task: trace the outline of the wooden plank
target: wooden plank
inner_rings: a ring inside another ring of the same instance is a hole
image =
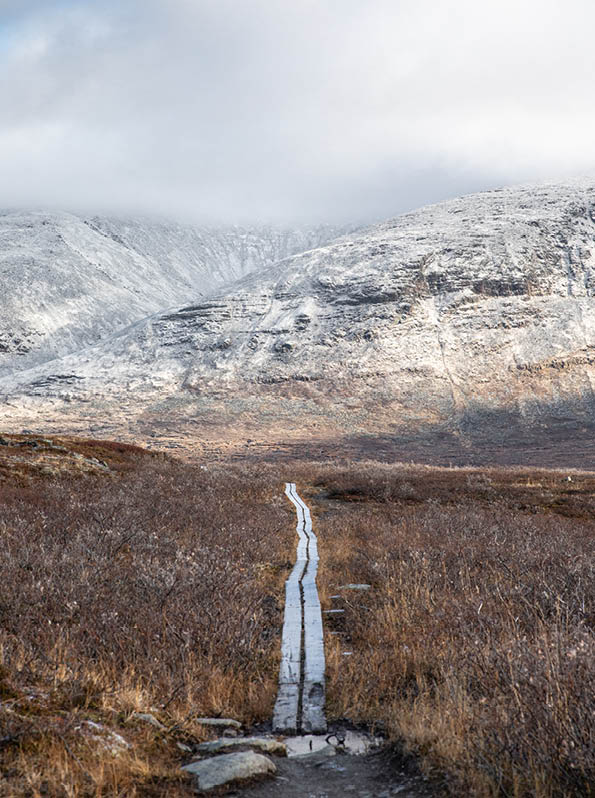
[[[296,530],[299,536],[296,562],[285,585],[285,609],[281,648],[281,661],[279,679],[279,688],[273,715],[273,731],[295,734],[299,727],[298,709],[300,699],[302,648],[302,625],[303,619],[301,593],[301,581],[307,565],[307,538],[303,530],[303,511],[293,497],[292,484],[287,483],[285,493],[296,507],[297,517]]]
[[[302,696],[302,709],[301,730],[306,733],[322,733],[328,730],[324,713],[325,703],[325,661],[323,635],[322,616],[316,581],[319,558],[318,554],[317,537],[313,531],[310,510],[296,493],[304,514],[305,534],[309,537],[308,554],[308,565],[302,580],[302,590],[304,602],[304,645],[305,651]]]
[[[327,727],[324,714],[325,698],[325,666],[321,609],[316,583],[318,560],[317,538],[313,531],[310,510],[298,494],[294,483],[286,483],[285,493],[296,508],[298,542],[296,563],[286,583],[286,600],[282,644],[279,689],[273,716],[273,730],[277,732],[293,733],[297,731],[319,733],[325,732]],[[300,700],[302,708],[301,717],[297,717]]]

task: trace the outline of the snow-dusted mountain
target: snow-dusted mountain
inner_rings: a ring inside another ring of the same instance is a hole
[[[574,429],[591,429],[595,404],[595,180],[487,192],[428,207],[289,258],[235,282],[218,295],[143,320],[96,347],[0,382],[0,390],[29,413],[76,414],[84,404],[87,416],[114,405],[129,419],[190,421],[251,431],[268,425],[286,431],[348,435],[389,434],[441,424],[458,434],[507,412],[533,425],[571,422]]]
[[[89,218],[65,213],[27,212],[5,212],[0,215],[0,376],[89,346],[132,322],[169,307],[192,301],[251,271],[263,268],[291,254],[318,246],[342,232],[330,227],[292,230],[268,227],[250,228],[203,228],[144,219]]]

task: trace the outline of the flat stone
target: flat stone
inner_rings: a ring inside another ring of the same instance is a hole
[[[336,750],[332,745],[328,744],[314,752],[310,752],[306,751],[300,754],[294,754],[291,758],[306,759],[313,760],[311,761],[321,763],[320,761],[336,755]]]
[[[227,718],[211,718],[201,717],[195,719],[197,723],[202,725],[220,728],[230,728],[241,729],[241,723],[236,720]]]
[[[338,589],[345,590],[355,590],[366,591],[371,589],[371,584],[363,584],[349,583],[351,584],[341,585]]]
[[[265,756],[251,751],[225,754],[212,758],[196,761],[181,768],[195,777],[196,787],[201,791],[207,791],[216,787],[234,782],[243,781],[258,776],[270,776],[275,774],[277,769],[272,760]]]
[[[258,750],[265,753],[287,756],[287,747],[284,743],[269,737],[239,737],[235,738],[221,738],[217,740],[206,742],[197,746],[197,751],[201,754],[211,754],[226,750],[235,749],[242,747],[247,747]]]
[[[319,755],[323,757],[333,756],[337,752],[354,755],[365,754],[380,747],[384,741],[381,737],[357,731],[346,730],[335,733],[318,735],[303,735],[285,738],[289,758],[300,757],[315,757]]]

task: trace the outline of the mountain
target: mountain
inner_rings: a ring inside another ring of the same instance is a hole
[[[217,295],[147,318],[95,347],[0,382],[0,389],[15,406],[14,419],[54,417],[57,424],[117,415],[132,434],[149,435],[151,430],[193,429],[197,436],[295,439],[344,440],[403,456],[426,451],[443,461],[473,459],[473,447],[540,449],[591,439],[594,428],[595,330],[595,179],[484,192],[428,207],[293,256],[234,282]]]
[[[206,228],[145,219],[118,219],[39,212],[5,212],[0,215],[0,271],[2,291],[0,323],[0,375],[18,371],[92,345],[120,328],[165,308],[192,301],[253,270],[258,270],[294,253],[319,246],[342,232],[329,226],[293,230],[268,227],[243,228],[239,227]]]

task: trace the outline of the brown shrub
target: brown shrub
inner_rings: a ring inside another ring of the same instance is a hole
[[[115,795],[151,794],[155,784],[167,784],[167,794],[185,793],[187,788],[178,771],[180,753],[172,743],[201,740],[206,732],[192,720],[199,715],[233,716],[248,724],[270,718],[276,690],[284,579],[294,554],[293,525],[278,482],[252,471],[192,466],[117,445],[85,443],[76,445],[88,458],[106,456],[110,472],[99,476],[70,473],[59,479],[5,481],[0,488],[2,501],[0,583],[11,588],[0,597],[0,660],[3,665],[2,692],[7,698],[0,710],[0,760],[10,776],[4,787],[6,795]],[[132,721],[133,711],[154,712],[170,731],[166,735]],[[113,730],[134,744],[105,758]],[[89,732],[88,721],[101,724],[102,732]],[[114,469],[113,452],[121,459]]]
[[[529,796],[589,795],[595,780],[595,639],[593,474],[573,474],[571,484],[562,473],[512,470],[443,469],[359,464],[350,468],[301,468],[302,479],[317,486],[310,491],[317,509],[322,564],[319,583],[326,606],[344,607],[345,615],[329,617],[326,643],[329,678],[329,709],[335,716],[384,727],[391,737],[419,756],[428,774],[447,774],[453,794]],[[343,600],[329,600],[341,584],[368,581],[374,588],[366,593],[342,591]]]
[[[360,463],[339,468],[297,463],[275,466],[191,466],[118,444],[58,439],[31,447],[14,435],[0,453],[0,493],[3,505],[0,580],[11,589],[0,594],[0,756],[4,775],[0,795],[190,795],[178,768],[180,755],[174,743],[194,743],[206,734],[193,720],[199,714],[233,715],[247,723],[269,719],[276,691],[284,581],[295,557],[294,516],[278,481],[283,476],[313,501],[321,558],[319,585],[324,607],[342,606],[345,614],[326,616],[329,716],[383,727],[391,738],[417,757],[428,774],[442,776],[452,794],[548,798],[591,794],[595,778],[594,625],[594,474],[514,469],[453,469]],[[166,732],[135,720],[134,711],[152,712],[166,727]],[[347,582],[370,582],[371,592],[341,591],[342,600],[330,599]],[[132,745],[126,749],[111,736],[115,731]]]

